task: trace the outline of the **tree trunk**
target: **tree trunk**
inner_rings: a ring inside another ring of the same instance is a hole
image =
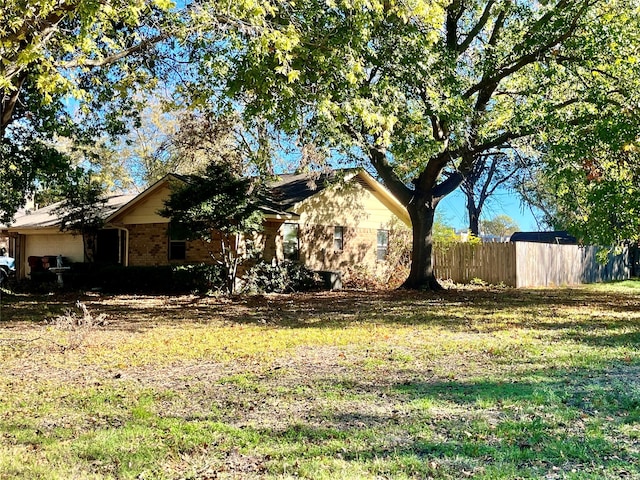
[[[467,210],[468,208],[469,226],[469,233],[474,236],[479,237],[479,215],[480,213],[476,206],[472,204],[470,199],[468,199]]]
[[[97,233],[90,232],[86,232],[82,234],[83,241],[84,257],[84,261],[88,263],[94,263],[95,257],[95,251],[97,240]]]
[[[411,261],[411,269],[407,280],[402,284],[401,288],[420,290],[442,290],[443,288],[436,279],[434,274],[432,254],[433,252],[433,226],[435,215],[435,207],[432,202],[418,201],[410,204],[407,208],[412,222],[413,246]]]

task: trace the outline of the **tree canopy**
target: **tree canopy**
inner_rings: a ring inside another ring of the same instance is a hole
[[[262,228],[262,217],[258,202],[259,184],[251,179],[239,175],[231,162],[214,162],[209,164],[202,175],[187,177],[174,182],[171,194],[160,214],[170,219],[170,228],[181,231],[184,240],[200,240],[204,242],[212,259],[222,266],[227,280],[226,285],[229,293],[234,293],[238,266],[242,263],[245,253],[242,248],[243,236],[259,232]]]
[[[631,37],[637,49],[638,9],[637,1],[571,0],[532,2],[509,0],[454,0],[447,2],[420,1],[414,2],[339,0],[335,1],[277,2],[267,19],[279,28],[269,36],[251,37],[238,30],[233,43],[222,45],[223,53],[235,52],[228,65],[231,81],[225,85],[235,100],[246,106],[246,114],[270,118],[280,128],[297,134],[301,145],[311,145],[327,154],[338,152],[339,157],[369,163],[396,197],[407,207],[413,223],[413,253],[411,274],[405,285],[412,288],[437,287],[431,263],[433,213],[441,199],[454,190],[486,155],[534,139],[552,143],[557,135],[566,134],[628,104],[628,95],[620,86],[620,77],[637,71],[637,60],[625,46]]]
[[[62,94],[71,94],[79,101],[95,100],[99,102],[130,99],[127,90],[137,83],[152,80],[151,72],[152,46],[168,36],[169,17],[165,13],[173,8],[171,0],[111,0],[107,2],[97,2],[86,0],[47,0],[36,2],[8,0],[3,5],[0,32],[0,42],[3,61],[0,67],[0,91],[2,95],[0,123],[0,133],[4,134],[6,128],[15,118],[25,88],[36,90],[46,104],[52,102]]]
[[[63,138],[75,147],[94,144],[95,139],[122,134],[137,118],[148,97],[142,94],[162,87],[179,97],[179,85],[183,77],[193,78],[194,73],[185,44],[196,43],[204,38],[215,43],[228,24],[240,23],[247,29],[265,13],[257,1],[238,2],[224,1],[182,2],[178,5],[170,0],[41,0],[37,1],[5,0],[0,13],[0,171],[9,188],[0,193],[0,213],[4,221],[9,220],[38,182],[46,182],[50,175],[70,169],[74,163],[58,152],[57,143]]]
[[[73,163],[66,153],[61,153],[56,143],[61,139],[71,139],[74,145],[88,143],[97,136],[121,131],[122,119],[135,111],[135,86],[151,83],[154,76],[150,63],[154,51],[151,47],[167,36],[166,29],[170,22],[168,13],[173,4],[165,0],[146,0],[97,2],[85,0],[46,0],[35,2],[6,0],[0,14],[0,173],[8,179],[9,188],[0,193],[0,210],[4,221],[8,221],[34,189],[36,182],[62,181]]]
[[[481,231],[485,234],[503,237],[509,236],[520,229],[519,225],[510,216],[503,214],[488,219],[480,221]]]

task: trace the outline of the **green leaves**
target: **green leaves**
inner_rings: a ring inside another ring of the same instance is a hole
[[[401,202],[433,208],[491,154],[533,143],[551,149],[564,138],[585,139],[580,130],[602,120],[605,115],[617,115],[638,105],[630,93],[637,90],[638,75],[635,58],[639,42],[638,2],[596,0],[531,2],[484,0],[439,2],[419,1],[408,4],[392,1],[320,0],[303,2],[280,2],[265,18],[274,30],[262,33],[237,27],[233,32],[233,49],[219,52],[234,57],[222,86],[247,115],[265,118],[298,139],[301,145],[310,144],[317,148],[360,163],[369,163]],[[430,226],[429,214],[412,221]],[[430,238],[419,230],[420,238]]]
[[[224,160],[209,163],[203,175],[193,176],[175,180],[170,197],[165,203],[165,207],[159,213],[163,216],[170,218],[170,225],[183,231],[186,239],[202,240],[207,247],[211,257],[224,267],[227,280],[227,291],[232,294],[235,290],[237,269],[244,259],[244,249],[240,244],[240,238],[257,233],[262,229],[262,215],[259,209],[259,196],[261,188],[258,180],[239,176],[233,163]]]

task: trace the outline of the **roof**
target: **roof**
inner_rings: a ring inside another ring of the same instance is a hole
[[[574,245],[578,243],[576,238],[565,231],[547,231],[545,232],[515,232],[510,239],[511,242],[531,242],[536,243],[559,244]]]
[[[339,179],[344,177],[345,170],[341,170],[339,175],[334,171],[327,173],[321,173],[315,178],[306,173],[298,174],[283,174],[278,176],[278,180],[269,183],[269,187],[271,195],[269,200],[281,208],[286,210],[314,195],[325,189],[329,185],[336,183]]]
[[[374,194],[397,216],[406,224],[410,226],[410,219],[405,209],[392,194],[363,169],[341,169],[313,176],[305,173],[301,174],[280,174],[277,179],[269,183],[269,193],[267,197],[262,199],[260,209],[267,215],[290,218],[299,216],[294,210],[298,204],[329,187],[343,180],[348,181],[355,179],[359,184]],[[187,181],[187,177],[174,174],[168,174],[139,194],[119,195],[109,197],[100,216],[108,223],[117,217],[134,208],[142,201],[156,191],[166,186],[167,182],[173,180]],[[17,217],[14,223],[9,227],[11,230],[51,228],[60,226],[61,220],[57,212],[60,202]]]
[[[25,213],[16,217],[15,221],[8,227],[11,229],[37,229],[44,228],[59,227],[61,223],[61,219],[57,211],[63,202],[59,202],[34,211]],[[115,195],[108,198],[100,213],[100,217],[106,219],[113,213],[118,210],[124,205],[133,199],[137,195]]]
[[[410,219],[406,208],[380,183],[362,168],[339,169],[312,175],[306,173],[298,174],[282,174],[278,176],[278,180],[269,183],[270,198],[265,201],[264,211],[268,213],[267,208],[285,211],[289,214],[297,215],[295,211],[297,205],[305,200],[342,181],[355,181],[375,196],[406,225],[410,226]]]

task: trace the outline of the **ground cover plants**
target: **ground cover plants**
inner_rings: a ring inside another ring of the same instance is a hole
[[[562,289],[518,290],[481,287],[434,293],[398,292],[333,292],[243,297],[235,299],[188,296],[2,296],[0,335],[0,479],[100,479],[329,478],[334,479],[405,478],[640,478],[640,281]]]

